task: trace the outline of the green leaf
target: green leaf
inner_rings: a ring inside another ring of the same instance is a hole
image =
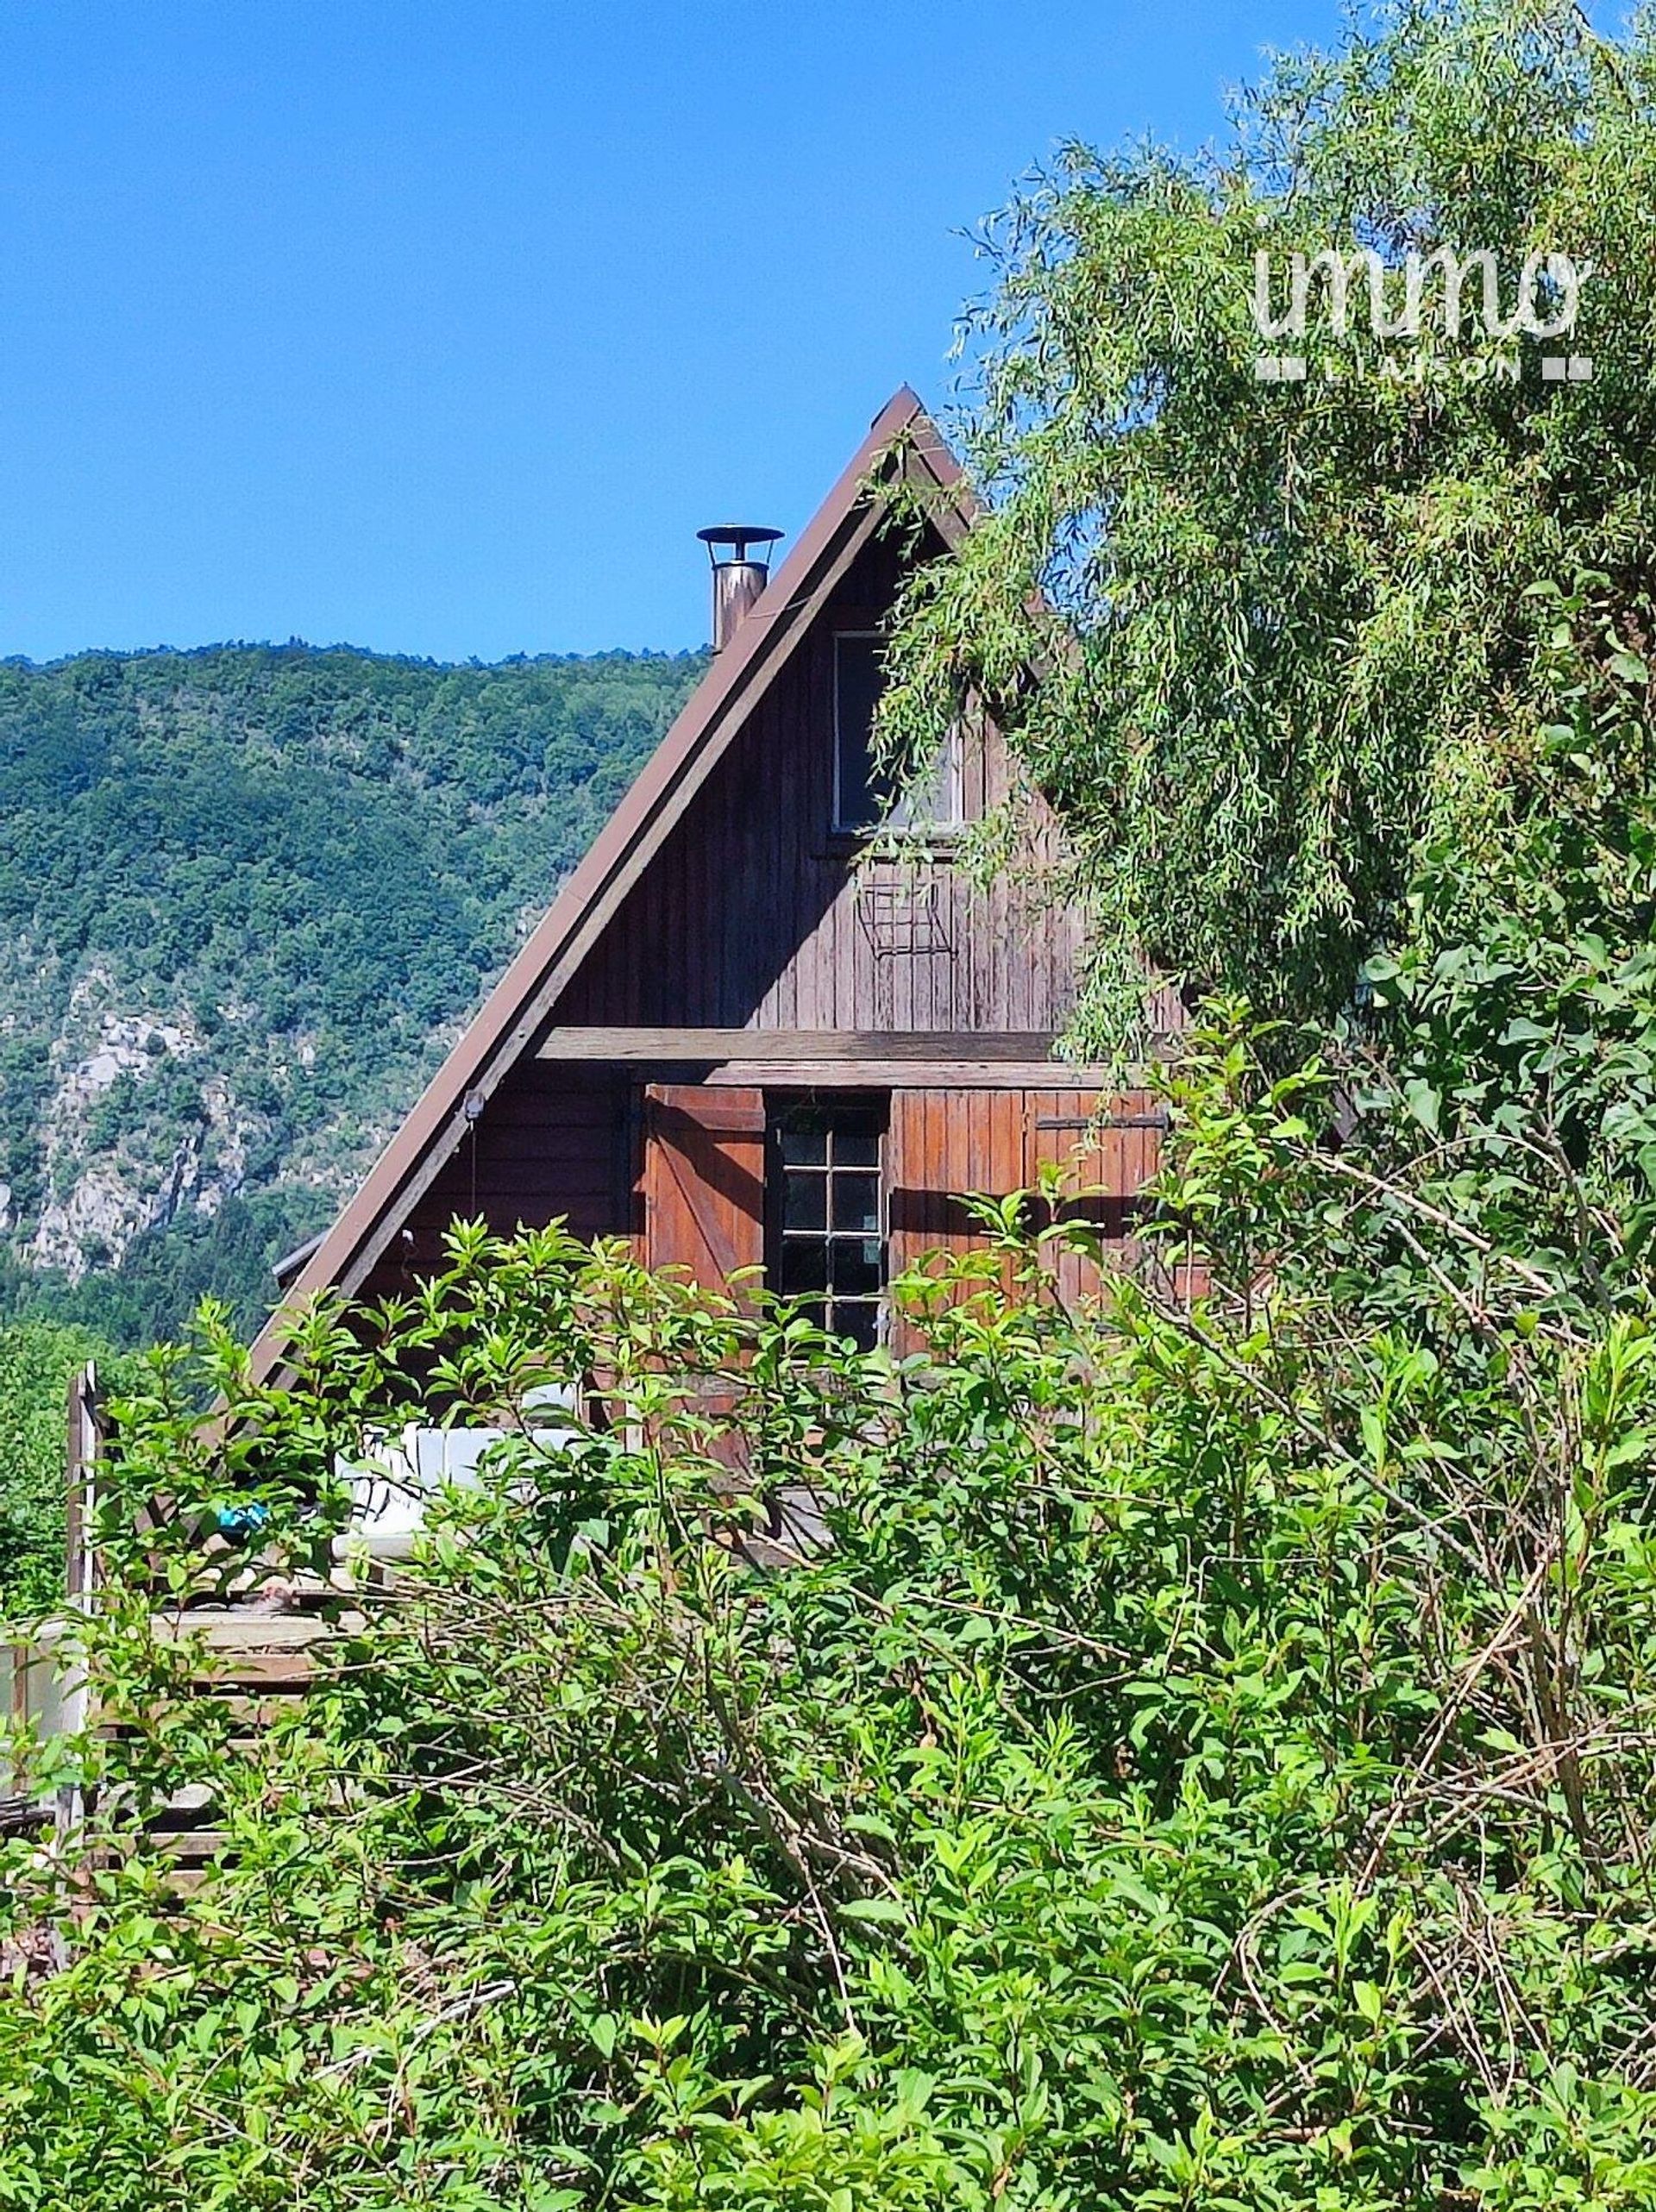
[[[898,1900],[888,1896],[847,1900],[838,1909],[841,1918],[858,1922],[887,1925],[907,1925],[909,1914]]]
[[[1439,1132],[1441,1099],[1440,1092],[1424,1077],[1415,1076],[1406,1081],[1402,1087],[1404,1099],[1409,1112],[1416,1121],[1431,1134],[1435,1135]]]

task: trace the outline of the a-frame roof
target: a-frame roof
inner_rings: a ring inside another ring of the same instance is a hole
[[[883,518],[887,504],[879,490],[881,467],[900,468],[909,486],[934,495],[929,510],[945,542],[955,545],[972,523],[972,501],[952,455],[913,390],[903,386],[878,414],[862,443],[759,598],[738,625],[606,824],[354,1194],[286,1290],[285,1304],[298,1305],[323,1288],[356,1291],[469,1127],[467,1104],[474,1113],[536,1038],[554,1005],[610,919],[808,631],[816,615]],[[279,1360],[285,1332],[279,1312],[254,1347],[254,1373],[267,1375]]]

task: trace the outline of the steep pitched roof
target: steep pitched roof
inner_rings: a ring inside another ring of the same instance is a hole
[[[894,451],[910,484],[937,493],[932,515],[946,542],[956,545],[971,524],[974,509],[957,464],[913,391],[904,385],[877,415],[860,448],[755,605],[745,616],[598,837],[334,1224],[309,1255],[285,1302],[297,1305],[324,1288],[356,1290],[467,1130],[467,1102],[486,1099],[517,1060],[532,1046],[553,1006],[605,925],[784,667],[824,603],[880,523],[886,505],[871,485],[885,455]],[[255,1373],[268,1374],[279,1360],[284,1333],[280,1313],[267,1325],[253,1351]]]

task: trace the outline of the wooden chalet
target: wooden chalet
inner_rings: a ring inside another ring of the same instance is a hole
[[[1082,924],[1077,913],[972,883],[956,860],[958,830],[1007,792],[1010,761],[994,730],[963,727],[925,784],[890,811],[869,751],[883,632],[906,563],[947,555],[972,526],[972,506],[955,462],[914,395],[905,388],[881,410],[840,479],[774,576],[755,550],[775,532],[712,530],[716,652],[709,671],[619,807],[331,1229],[292,1263],[283,1289],[290,1303],[330,1287],[373,1297],[397,1292],[439,1263],[441,1234],[455,1217],[484,1217],[501,1232],[563,1217],[581,1237],[629,1237],[648,1264],[678,1267],[710,1286],[750,1265],[863,1344],[883,1333],[885,1284],[915,1256],[972,1238],[962,1194],[1032,1185],[1042,1163],[1072,1157],[1117,1238],[1157,1149],[1154,1119],[1138,1097],[1101,1104],[1097,1075],[1052,1058],[1070,1014]],[[926,496],[921,531],[891,528],[890,486],[900,478]],[[264,1372],[279,1361],[279,1316],[258,1347]]]
[[[1132,1199],[1157,1162],[1158,1121],[1143,1094],[1104,1097],[1098,1074],[1053,1058],[1070,1015],[1083,926],[1076,912],[972,882],[958,861],[958,832],[1008,792],[1012,767],[994,730],[965,724],[928,779],[891,807],[870,754],[883,635],[906,563],[950,555],[973,523],[958,468],[913,394],[905,388],[883,409],[838,482],[774,577],[756,553],[775,532],[713,530],[716,653],[708,673],[612,818],[330,1230],[279,1270],[287,1306],[329,1288],[372,1298],[399,1292],[441,1264],[441,1237],[454,1219],[484,1217],[501,1233],[561,1218],[582,1238],[625,1237],[649,1265],[681,1268],[710,1288],[750,1266],[864,1346],[888,1334],[887,1284],[926,1251],[969,1246],[977,1232],[963,1194],[1027,1187],[1057,1163],[1118,1246],[1128,1241]],[[248,1730],[305,1685],[326,1621],[311,1601],[352,1589],[354,1569],[271,1614],[232,1599],[157,1618],[157,1633],[195,1636],[201,1694],[227,1698]],[[91,1370],[72,1393],[70,1609],[92,1603],[99,1574],[78,1502],[95,1479],[99,1437]],[[85,1690],[50,1641],[8,1653],[14,1714],[56,1727],[82,1714]],[[494,1432],[410,1432],[402,1476],[365,1467],[365,1499],[472,1467]],[[220,1849],[212,1810],[186,1791],[151,1827],[188,1880]],[[356,1537],[378,1559],[404,1556],[409,1526],[371,1503]],[[7,1805],[0,1774],[0,1827],[53,1818],[72,1833],[79,1801]],[[925,495],[921,530],[888,528],[897,479]],[[279,1370],[285,1326],[279,1313],[255,1347],[255,1372]]]

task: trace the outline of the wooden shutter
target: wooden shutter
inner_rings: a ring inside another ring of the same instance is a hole
[[[1071,1199],[1094,1206],[1113,1239],[1126,1239],[1132,1232],[1126,1209],[1158,1166],[1164,1116],[1155,1100],[1143,1092],[1128,1093],[1111,1098],[1090,1092],[1050,1090],[1027,1093],[1026,1180],[1033,1186],[1042,1164],[1056,1164],[1063,1169],[1063,1189]]]
[[[1109,1098],[1092,1093],[1044,1091],[1028,1093],[1027,1181],[1034,1187],[1043,1164],[1063,1169],[1062,1203],[1067,1214],[1091,1224],[1103,1241],[1101,1256],[1107,1268],[1131,1264],[1136,1257],[1137,1194],[1159,1166],[1163,1113],[1151,1094],[1136,1091]],[[1095,1295],[1100,1288],[1098,1268],[1073,1250],[1063,1250],[1058,1266],[1059,1288],[1068,1299]]]
[[[765,1107],[762,1093],[756,1089],[653,1084],[645,1092],[644,1134],[645,1260],[651,1268],[685,1268],[696,1282],[711,1288],[722,1288],[737,1269],[762,1265],[764,1258]]]
[[[968,1192],[996,1195],[1038,1186],[1043,1164],[1063,1169],[1063,1204],[1101,1229],[1108,1258],[1125,1260],[1132,1255],[1133,1198],[1158,1162],[1160,1120],[1152,1101],[1139,1093],[1102,1102],[1096,1093],[1056,1088],[1037,1090],[900,1090],[893,1092],[888,1156],[892,1272],[900,1272],[932,1250],[958,1253],[982,1241],[982,1232],[963,1203]],[[1088,1295],[1098,1288],[1098,1269],[1077,1252],[1057,1256],[1058,1286],[1067,1299]],[[910,1349],[909,1332],[900,1332],[900,1349]]]
[[[898,1089],[892,1092],[886,1158],[890,1273],[896,1275],[934,1251],[957,1255],[982,1241],[982,1231],[964,1203],[967,1194],[1004,1194],[1020,1187],[1024,1179],[1024,1095],[1020,1090],[958,1089]],[[913,1332],[900,1325],[894,1332],[894,1345],[900,1354],[917,1349]]]
[[[981,1240],[981,1232],[963,1203],[967,1194],[1005,1194],[1024,1181],[1022,1092],[963,1089],[897,1089],[892,1093],[886,1159],[893,1272],[900,1270],[930,1250],[959,1251]]]

